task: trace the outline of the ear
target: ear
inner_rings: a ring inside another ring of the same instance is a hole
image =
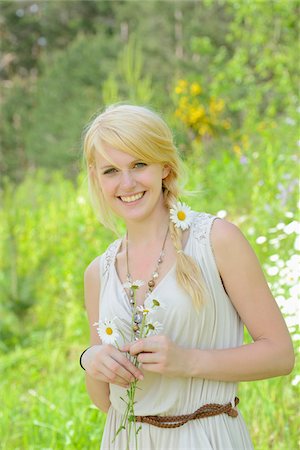
[[[169,174],[171,170],[170,165],[169,167],[166,163],[163,167],[162,175],[162,179],[165,179]]]

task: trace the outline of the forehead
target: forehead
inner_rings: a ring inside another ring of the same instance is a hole
[[[125,166],[138,159],[137,157],[123,151],[117,149],[113,147],[107,145],[105,146],[101,146],[101,150],[95,151],[95,156],[96,164],[99,166],[109,165],[120,166],[120,167]]]

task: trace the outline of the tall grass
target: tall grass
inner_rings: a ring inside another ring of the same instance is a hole
[[[83,305],[83,272],[90,261],[102,252],[113,238],[112,234],[98,225],[86,200],[86,185],[80,175],[76,187],[59,173],[51,175],[41,171],[27,177],[23,183],[17,187],[7,182],[1,194],[2,206],[0,213],[0,280],[1,292],[0,315],[1,354],[0,359],[0,391],[1,399],[0,422],[1,448],[7,450],[30,449],[94,449],[99,447],[106,416],[92,406],[85,390],[84,375],[78,364],[78,356],[88,343],[87,321]],[[284,163],[280,158],[283,145],[274,134],[263,137],[252,153],[248,150],[246,159],[228,149],[219,150],[219,158],[207,158],[202,147],[196,149],[188,161],[188,188],[199,190],[200,194],[186,199],[195,209],[225,216],[239,225],[253,245],[265,270],[269,282],[284,311],[296,347],[299,341],[299,327],[296,320],[294,266],[297,262],[295,254],[299,248],[299,231],[296,214],[297,193],[294,180],[298,179],[294,144],[289,149],[285,147]],[[256,449],[293,450],[298,449],[298,414],[299,382],[295,375],[299,367],[299,360],[292,375],[257,382],[241,383],[239,395],[241,400],[240,409],[246,420]]]

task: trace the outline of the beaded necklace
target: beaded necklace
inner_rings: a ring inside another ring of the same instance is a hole
[[[164,239],[161,251],[154,270],[150,279],[147,284],[148,288],[145,297],[145,301],[153,290],[155,286],[156,281],[159,276],[159,270],[161,263],[162,265],[164,255],[165,255],[164,251],[167,238],[169,230],[168,226]],[[135,294],[134,289],[130,288],[129,291],[129,300],[133,313],[134,320],[133,329],[136,340],[139,336],[139,327],[142,321],[143,317],[143,313],[137,310],[135,299]],[[126,261],[127,281],[132,284],[133,280],[129,270],[128,245],[128,232],[126,235]]]

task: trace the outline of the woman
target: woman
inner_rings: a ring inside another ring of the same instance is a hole
[[[130,382],[138,380],[135,402],[135,414],[141,422],[141,429],[130,443],[130,448],[134,447],[136,437],[138,447],[143,450],[192,449],[252,449],[252,444],[240,413],[236,409],[237,382],[262,379],[291,373],[294,362],[293,348],[287,328],[268,286],[253,250],[238,228],[231,223],[205,213],[193,212],[178,202],[180,169],[180,163],[169,128],[159,116],[147,108],[128,105],[114,105],[95,118],[85,133],[84,151],[88,169],[90,193],[100,220],[105,226],[114,229],[114,216],[121,216],[126,226],[126,235],[111,244],[105,253],[92,261],[85,272],[85,302],[90,325],[91,345],[81,356],[81,363],[86,372],[87,391],[98,409],[108,413],[101,448],[124,450],[128,444],[125,430],[115,435],[120,425],[125,406],[123,400]],[[135,339],[130,338],[133,303],[138,307],[155,298],[166,307],[157,312],[156,320],[162,325],[158,334],[139,339],[139,322],[134,324]],[[115,316],[118,320],[127,342],[123,345],[102,344],[94,324],[104,319],[112,320]],[[124,288],[124,283],[129,280],[145,280],[145,284],[135,291],[135,301],[132,291]],[[253,343],[243,346],[243,323],[253,338]],[[174,428],[159,428],[160,423],[182,425]],[[135,366],[128,355],[136,356],[139,364]],[[194,416],[188,416],[200,409]]]

